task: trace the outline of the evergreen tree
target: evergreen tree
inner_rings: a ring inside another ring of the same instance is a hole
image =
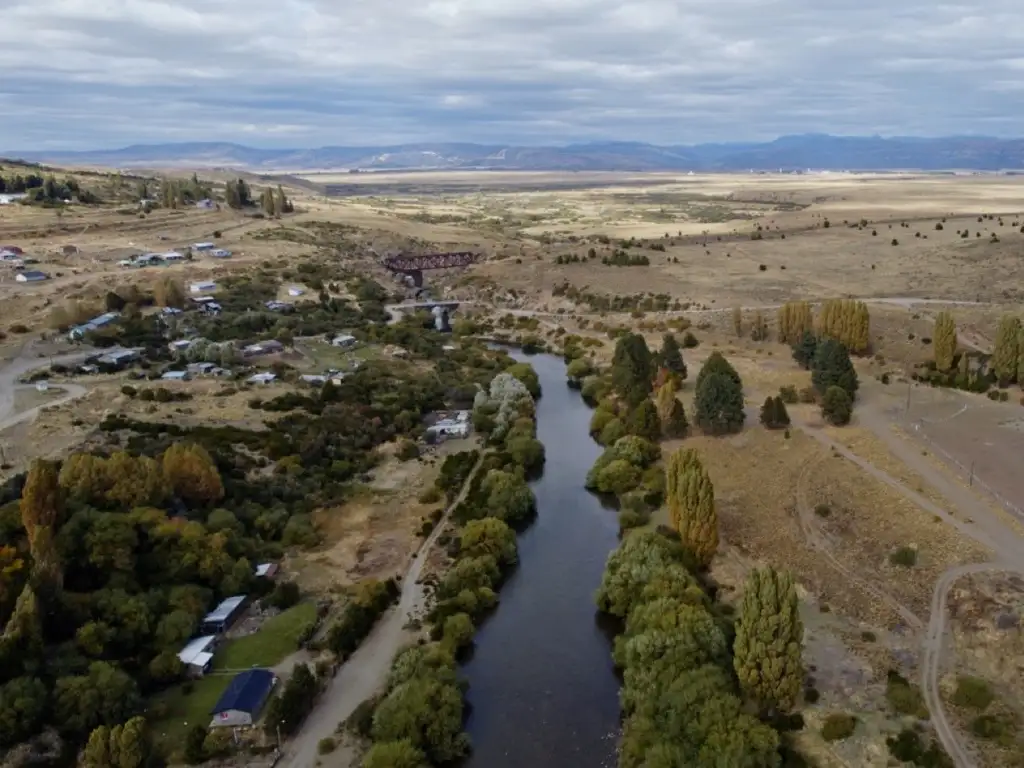
[[[771,712],[789,710],[796,703],[803,681],[802,653],[803,631],[795,585],[790,573],[781,573],[770,568],[751,570],[745,585],[734,643],[734,668],[743,692],[758,702],[763,709]]]
[[[767,428],[771,429],[775,429],[774,417],[775,419],[774,399],[770,396],[768,396],[761,407],[759,420],[761,424]]]
[[[642,335],[631,333],[627,333],[619,338],[616,344],[611,369],[611,383],[616,393],[632,408],[638,405],[647,399],[652,389],[654,370],[652,356]]]
[[[1010,383],[1016,379],[1020,358],[1018,346],[1018,338],[1021,332],[1021,324],[1018,317],[1010,315],[1004,315],[1001,319],[990,364],[1000,384],[1005,385]]]
[[[806,370],[811,368],[814,357],[818,344],[817,338],[811,330],[805,330],[802,334],[797,342],[792,345],[792,354],[794,359],[800,366]]]
[[[745,418],[742,384],[738,375],[726,359],[716,352],[708,358],[697,377],[695,399],[695,422],[705,433],[717,435],[741,431]]]
[[[666,333],[663,338],[663,341],[659,356],[659,361],[661,366],[667,369],[681,380],[687,379],[687,368],[682,356],[680,346],[674,335],[670,333]]]
[[[952,368],[957,345],[957,336],[955,322],[951,313],[943,310],[936,318],[933,336],[933,348],[937,370],[946,373]]]
[[[686,436],[689,427],[684,408],[680,401],[674,399],[668,418],[662,420],[663,431],[666,437],[673,439],[679,439]]]
[[[859,385],[858,379],[847,349],[839,342],[831,338],[826,338],[817,346],[812,367],[812,384],[819,394],[823,394],[830,386],[839,386],[847,392],[851,400],[854,398]]]
[[[774,419],[776,428],[784,428],[789,426],[791,422],[785,403],[781,396],[776,396],[773,401],[774,409]]]
[[[830,423],[836,426],[843,426],[849,423],[852,415],[852,399],[846,390],[840,386],[832,385],[827,388],[822,399],[822,416]]]
[[[715,506],[713,485],[702,464],[696,451],[689,449],[680,449],[671,456],[666,467],[666,497],[673,526],[679,533],[681,541],[694,555],[701,566],[709,564],[717,549],[719,539],[717,514]]]
[[[281,185],[278,185],[276,193],[275,204],[275,208],[278,216],[291,212],[292,210],[291,202],[287,198]]]
[[[225,202],[231,209],[237,209],[242,208],[238,193],[238,188],[236,183],[229,181],[225,183],[225,190],[224,192]]]
[[[638,405],[629,413],[626,424],[627,433],[656,442],[661,438],[662,425],[654,402],[649,398]]]

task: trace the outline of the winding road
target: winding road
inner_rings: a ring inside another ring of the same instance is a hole
[[[33,354],[33,346],[31,342],[20,350],[19,355],[0,369],[0,431],[23,421],[33,419],[42,408],[61,404],[83,396],[88,390],[80,385],[66,382],[60,385],[65,391],[64,395],[41,405],[18,413],[14,413],[14,396],[19,387],[18,380],[31,371],[54,364],[69,364],[79,362],[95,353],[92,349],[50,357],[41,357]]]

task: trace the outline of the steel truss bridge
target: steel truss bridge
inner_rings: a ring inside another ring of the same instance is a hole
[[[466,251],[467,252],[449,252],[425,254],[405,254],[381,258],[381,265],[393,272],[409,275],[417,287],[422,286],[422,271],[429,270],[464,267],[476,262],[480,258],[478,253]]]

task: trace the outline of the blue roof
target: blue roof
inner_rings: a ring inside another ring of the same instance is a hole
[[[236,710],[246,712],[255,715],[262,706],[274,683],[274,674],[268,669],[251,669],[236,675],[211,711],[213,715],[230,710]]]

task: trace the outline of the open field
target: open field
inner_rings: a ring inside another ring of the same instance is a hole
[[[256,632],[250,635],[228,641],[216,651],[214,668],[220,670],[242,670],[252,667],[273,667],[297,650],[299,636],[316,621],[316,605],[311,602],[302,602],[262,623]]]

